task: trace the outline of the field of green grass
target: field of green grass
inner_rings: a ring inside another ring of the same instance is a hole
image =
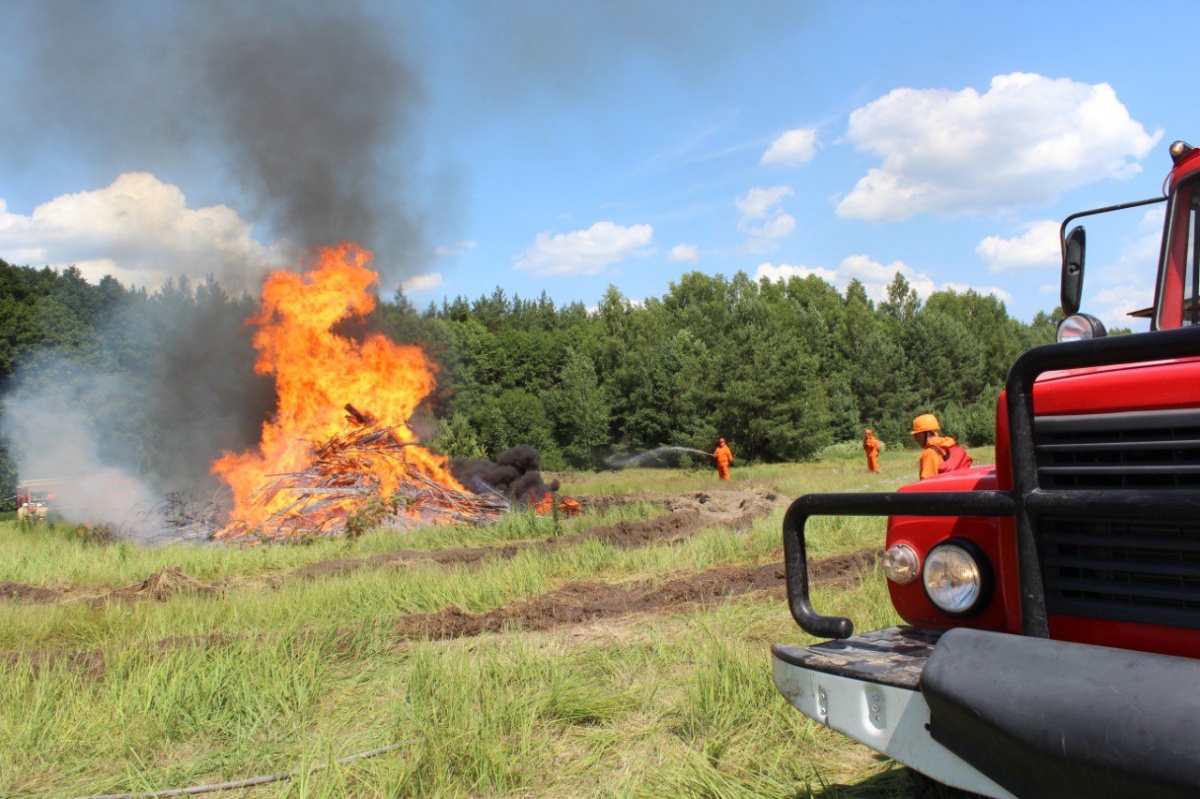
[[[677,539],[622,549],[594,539],[557,547],[521,549],[502,558],[503,545],[577,535],[591,527],[646,520],[665,512],[657,497],[701,491],[772,491],[788,499],[811,491],[890,491],[914,478],[916,453],[888,452],[880,476],[866,473],[861,456],[806,464],[735,468],[733,483],[719,483],[711,472],[644,470],[563,476],[563,494],[628,500],[562,522],[518,512],[490,527],[372,532],[358,538],[289,546],[138,545],[84,543],[69,526],[24,528],[0,522],[0,581],[12,594],[0,602],[0,797],[78,797],[160,790],[289,773],[293,778],[211,795],[243,797],[904,797],[908,789],[903,770],[801,716],[773,689],[769,644],[806,641],[777,593],[755,593],[589,620],[439,639],[398,633],[400,620],[455,608],[472,615],[534,599],[571,584],[656,585],[723,567],[782,564],[780,529],[785,503],[739,530],[716,525]],[[817,589],[813,603],[824,612],[850,616],[861,630],[895,623],[881,573],[868,565],[855,585]],[[810,557],[815,560],[881,545],[881,519],[821,519],[810,525]],[[304,566],[405,550],[430,551],[495,545],[498,555],[469,565],[408,558],[307,578],[291,573]],[[168,566],[187,577],[159,598],[140,597],[131,589]],[[388,751],[352,760],[344,758],[383,747]],[[30,599],[38,589],[53,599]]]

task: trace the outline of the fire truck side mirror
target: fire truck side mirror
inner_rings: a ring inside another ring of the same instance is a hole
[[[1085,229],[1081,226],[1075,226],[1066,237],[1063,246],[1063,256],[1061,276],[1061,292],[1060,296],[1062,311],[1066,317],[1078,312],[1080,306],[1083,281],[1086,242]]]

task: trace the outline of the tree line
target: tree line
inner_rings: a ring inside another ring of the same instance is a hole
[[[1042,312],[1030,324],[1011,318],[1001,300],[973,292],[937,292],[923,302],[900,273],[895,276],[883,301],[873,303],[860,282],[852,280],[844,294],[815,276],[778,282],[692,273],[683,275],[664,296],[633,302],[611,287],[594,310],[576,303],[559,308],[544,293],[536,299],[509,298],[502,289],[472,301],[460,297],[417,313],[401,298],[387,309],[393,332],[418,339],[443,367],[437,403],[443,448],[456,455],[473,446],[488,454],[523,441],[540,448],[548,467],[601,467],[607,454],[675,445],[711,451],[720,435],[729,439],[741,461],[795,461],[810,458],[832,443],[860,440],[864,426],[893,446],[911,445],[910,419],[922,412],[937,412],[946,430],[971,446],[993,442],[995,403],[1012,362],[1024,349],[1054,340],[1055,319]]]
[[[545,469],[603,468],[610,458],[667,446],[712,450],[719,435],[728,439],[741,463],[809,459],[831,444],[859,440],[865,426],[891,446],[909,445],[908,424],[917,413],[936,412],[948,433],[975,447],[993,441],[995,402],[1011,363],[1025,348],[1054,340],[1055,318],[1041,312],[1029,324],[1010,317],[1000,299],[972,291],[935,293],[923,301],[899,273],[880,302],[871,301],[861,283],[853,280],[843,293],[815,276],[778,282],[691,272],[682,276],[664,295],[635,302],[611,286],[596,307],[509,296],[501,287],[472,300],[461,296],[420,310],[401,294],[382,301],[367,325],[402,343],[419,343],[439,367],[438,387],[414,422],[435,448],[451,456],[491,457],[520,443],[539,449]],[[254,310],[253,298],[227,294],[216,281],[172,280],[156,291],[124,286],[110,276],[92,285],[73,267],[61,271],[10,265],[0,259],[0,391],[5,398],[3,430],[12,429],[12,399],[40,385],[76,397],[80,408],[103,418],[105,450],[137,472],[203,482],[206,468],[179,469],[181,450],[204,459],[252,445],[271,404],[270,384],[253,374],[254,355],[244,321]],[[17,474],[6,440],[0,438],[0,500],[11,495]],[[109,376],[129,391],[97,397],[95,375]],[[84,366],[87,379],[63,364]]]

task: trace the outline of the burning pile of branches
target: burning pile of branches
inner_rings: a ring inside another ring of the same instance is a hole
[[[334,248],[320,248],[314,265],[302,275],[280,270],[265,280],[259,310],[250,321],[255,328],[256,373],[274,376],[277,400],[275,413],[264,425],[258,448],[238,453],[226,452],[211,467],[232,493],[229,521],[214,537],[252,542],[296,539],[319,535],[354,535],[379,525],[406,528],[430,524],[476,524],[494,521],[515,503],[533,505],[558,484],[545,487],[537,470],[541,458],[532,447],[520,446],[500,455],[500,461],[456,462],[421,446],[409,420],[435,387],[436,366],[417,345],[401,345],[376,332],[360,337],[346,335],[346,322],[363,319],[375,308],[379,276],[367,267],[372,255],[355,244],[344,243]],[[370,412],[341,403],[349,396]]]
[[[270,541],[317,535],[352,536],[377,526],[408,528],[429,524],[482,524],[496,520],[511,507],[509,500],[492,489],[473,494],[438,482],[411,463],[405,450],[414,443],[401,441],[395,433],[396,428],[379,425],[371,417],[347,406],[349,424],[342,432],[313,449],[310,467],[298,472],[270,475],[271,481],[253,492],[248,499],[253,506],[269,511],[261,524],[233,523],[214,537]]]

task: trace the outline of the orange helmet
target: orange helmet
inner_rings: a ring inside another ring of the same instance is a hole
[[[940,430],[940,425],[936,417],[932,414],[922,414],[914,419],[912,425],[912,434],[916,434],[926,432],[935,432]]]
[[[871,429],[867,429],[864,431],[865,435],[873,435],[873,431]]]

